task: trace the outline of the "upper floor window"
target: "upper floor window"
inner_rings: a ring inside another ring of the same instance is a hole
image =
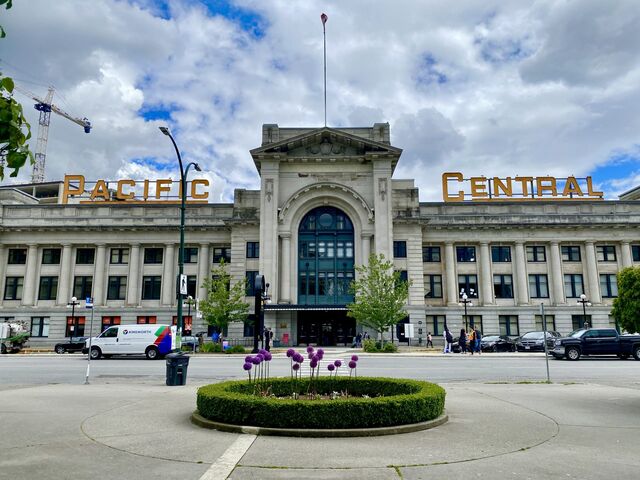
[[[406,243],[406,241],[394,241],[393,244],[393,252],[394,258],[406,258],[407,254]]]
[[[423,262],[436,263],[441,262],[441,254],[439,246],[424,246],[422,250]]]
[[[26,264],[27,250],[23,248],[13,248],[8,250],[8,264]]]
[[[231,260],[231,247],[226,246],[224,247],[213,247],[213,263],[220,263],[221,260],[224,260],[225,263],[229,263]]]
[[[511,262],[511,250],[509,246],[492,246],[491,248],[492,260],[494,263],[498,263]]]
[[[546,274],[529,274],[529,293],[531,298],[549,298],[548,282],[548,278]]]
[[[129,258],[129,248],[111,248],[110,253],[110,264],[128,264]]]
[[[57,298],[58,278],[57,276],[44,276],[40,277],[40,281],[38,299],[41,300],[54,300]]]
[[[5,289],[4,296],[4,300],[21,300],[22,298],[24,277],[6,277]]]
[[[408,282],[408,274],[407,270],[400,270],[399,273],[399,282]]]
[[[143,283],[142,300],[159,300],[161,297],[161,276],[143,276]]]
[[[108,283],[107,300],[125,300],[126,296],[127,280],[127,276],[109,276]]]
[[[259,258],[259,242],[247,242],[246,245],[246,258]]]
[[[74,292],[73,296],[79,299],[85,299],[92,296],[92,284],[93,276],[76,276],[74,279]]]
[[[600,285],[603,298],[613,298],[618,296],[617,276],[614,274],[600,274]]]
[[[61,252],[61,248],[43,248],[42,253],[42,264],[60,264]]]
[[[616,262],[616,255],[615,246],[611,245],[597,245],[596,248],[597,261],[604,262]]]
[[[478,296],[478,292],[477,275],[458,275],[458,284],[460,295],[466,294],[468,299],[475,298]]]
[[[634,262],[640,262],[640,245],[633,245],[631,246],[632,252],[632,258]]]
[[[546,250],[544,245],[532,245],[526,247],[527,259],[528,262],[546,262]]]
[[[476,262],[475,248],[474,246],[456,246],[457,262]]]
[[[442,298],[442,275],[425,275],[424,279],[425,291],[425,298]]]
[[[579,246],[562,246],[561,249],[562,260],[566,262],[577,262],[581,261],[580,248]]]
[[[188,277],[187,275],[187,296],[191,296],[192,298],[196,298],[197,296],[197,276],[193,275],[189,275]]]
[[[78,248],[76,252],[76,264],[94,264],[95,258],[95,248]]]
[[[198,261],[198,248],[196,247],[185,247],[184,250],[184,263],[197,263]]]
[[[584,293],[583,284],[583,278],[582,274],[565,274],[564,277],[565,289],[565,293],[567,298],[577,298]]]
[[[255,279],[258,274],[258,271],[246,271],[246,295],[249,296],[255,296],[256,292],[255,287]]]
[[[513,294],[512,275],[494,275],[494,281],[493,279],[495,298],[513,298]]]
[[[155,247],[148,247],[144,249],[144,264],[162,264],[163,260],[163,248]]]

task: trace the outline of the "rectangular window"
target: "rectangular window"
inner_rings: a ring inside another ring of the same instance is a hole
[[[529,294],[531,298],[549,298],[548,282],[548,278],[546,274],[530,274],[529,277]]]
[[[197,276],[195,275],[190,275],[188,276],[187,277],[187,296],[191,296],[192,298],[196,298],[197,296]]]
[[[163,260],[163,248],[155,247],[149,247],[144,249],[144,264],[162,264]]]
[[[246,245],[246,258],[259,258],[259,242],[247,242]]]
[[[247,316],[247,318],[244,322],[243,336],[246,337],[253,337],[254,335],[255,317],[256,316],[252,314]]]
[[[616,262],[616,255],[615,246],[611,245],[597,245],[596,248],[597,261],[604,262]]]
[[[527,262],[546,262],[546,250],[544,245],[533,245],[529,246],[526,246]]]
[[[400,270],[399,273],[400,273],[399,280],[401,282],[408,282],[408,274],[407,270]]]
[[[460,297],[464,292],[469,299],[478,297],[477,275],[458,275],[458,286],[460,293]]]
[[[49,337],[49,317],[31,317],[31,337]]]
[[[492,258],[492,262],[497,263],[506,263],[511,262],[511,250],[509,246],[492,246],[491,249]]]
[[[76,251],[76,264],[83,264],[87,265],[94,264],[95,258],[95,248],[78,248]]]
[[[192,327],[193,323],[192,316],[187,314],[185,311],[182,318],[182,335],[192,335]],[[177,316],[172,316],[172,325],[177,326]]]
[[[6,277],[5,289],[4,296],[4,300],[21,300],[22,298],[24,277]]]
[[[80,337],[84,336],[85,332],[85,316],[77,316],[73,317],[71,316],[67,316],[66,326],[65,337]]]
[[[198,248],[196,247],[185,247],[184,250],[184,262],[185,264],[192,263],[197,263],[198,261]]]
[[[499,323],[500,335],[515,336],[519,336],[518,316],[514,315],[499,315]]]
[[[161,276],[143,276],[143,283],[142,300],[160,300],[161,296]]]
[[[58,276],[44,276],[40,278],[38,300],[55,300],[57,296],[58,280]]]
[[[407,254],[406,245],[406,241],[394,241],[393,244],[393,252],[394,258],[406,258]]]
[[[101,332],[103,332],[108,328],[115,325],[120,325],[121,323],[121,317],[119,316],[102,316],[101,323]]]
[[[584,316],[580,314],[578,315],[572,315],[572,330],[577,330],[585,328],[592,326],[591,315]]]
[[[546,325],[546,331],[556,331],[555,319],[555,315],[545,315]],[[543,326],[542,317],[541,315],[535,315],[535,331],[542,331],[544,330]]]
[[[107,300],[125,300],[126,296],[127,280],[127,276],[109,276],[108,287]]]
[[[577,262],[581,261],[580,250],[580,246],[562,246],[561,251],[562,261],[569,262]]]
[[[467,315],[467,326],[470,328],[478,327],[481,334],[482,334],[483,330],[482,316],[480,315]]]
[[[61,253],[61,249],[57,248],[43,248],[42,253],[42,264],[60,264]]]
[[[255,287],[255,279],[258,274],[258,271],[246,271],[245,275],[246,281],[246,295],[249,296],[255,296],[256,292]]]
[[[617,276],[614,274],[600,274],[600,285],[603,298],[613,298],[618,296]]]
[[[422,250],[423,262],[432,263],[437,263],[441,262],[441,254],[439,246],[424,246]]]
[[[137,316],[137,324],[156,324],[157,322],[157,316]]]
[[[564,277],[565,290],[565,294],[567,298],[577,298],[584,293],[583,284],[583,278],[582,274],[565,274]]]
[[[221,260],[224,260],[225,264],[231,262],[231,247],[224,246],[226,247],[213,247],[213,263],[220,263]]]
[[[129,248],[111,248],[110,253],[110,264],[128,264],[129,260]]]
[[[445,315],[426,315],[426,330],[427,330],[426,334],[431,333],[435,337],[443,334],[443,330],[445,321]]]
[[[79,299],[85,299],[92,296],[92,276],[76,276],[74,279],[74,283],[73,296]]]
[[[493,276],[494,288],[495,298],[513,298],[513,294],[512,275],[499,274]]]
[[[634,262],[640,262],[640,245],[633,245],[631,246],[632,252],[632,258]]]
[[[456,248],[457,262],[475,262],[476,257],[475,252],[475,247],[471,246],[457,246]]]
[[[8,264],[26,264],[27,250],[22,248],[14,248],[8,250]]]
[[[425,298],[442,298],[442,275],[425,275],[424,279],[425,289]]]

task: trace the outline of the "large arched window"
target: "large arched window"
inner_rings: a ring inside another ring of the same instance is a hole
[[[354,277],[354,231],[352,222],[344,212],[334,207],[318,207],[309,212],[301,221],[298,234],[299,245],[298,258],[298,303],[312,305],[342,305],[353,301],[353,295],[350,294],[349,287]]]

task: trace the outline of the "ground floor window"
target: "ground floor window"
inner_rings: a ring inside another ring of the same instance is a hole
[[[427,334],[430,333],[434,336],[442,335],[444,331],[444,324],[447,318],[443,315],[426,315],[426,326]]]
[[[556,331],[555,317],[554,315],[545,315],[546,323],[546,331]],[[542,315],[535,315],[535,331],[544,331],[542,319]]]
[[[157,322],[157,316],[138,316],[137,319],[137,324],[156,324]]]
[[[79,337],[84,336],[85,332],[85,316],[77,316],[73,317],[68,315],[66,322],[66,328],[65,337]]]
[[[183,330],[182,334],[185,335],[191,335],[192,333],[192,316],[187,315],[183,315]],[[177,325],[177,316],[173,316],[172,323],[173,326]]]
[[[518,315],[499,315],[499,321],[500,335],[515,336],[519,336]]]
[[[105,331],[108,328],[115,325],[120,325],[121,323],[121,317],[119,316],[102,316],[101,327],[101,332]]]
[[[31,337],[48,337],[49,333],[49,317],[31,317]]]
[[[467,317],[465,323],[465,327],[467,331],[472,328],[478,327],[481,333],[483,332],[482,316],[480,315],[467,315]]]
[[[591,327],[592,326],[591,315],[572,315],[572,329],[575,330]]]

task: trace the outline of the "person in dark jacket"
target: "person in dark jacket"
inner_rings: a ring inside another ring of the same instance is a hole
[[[467,352],[467,338],[465,329],[463,327],[460,332],[459,341],[459,345],[461,350],[461,354],[466,354]]]

